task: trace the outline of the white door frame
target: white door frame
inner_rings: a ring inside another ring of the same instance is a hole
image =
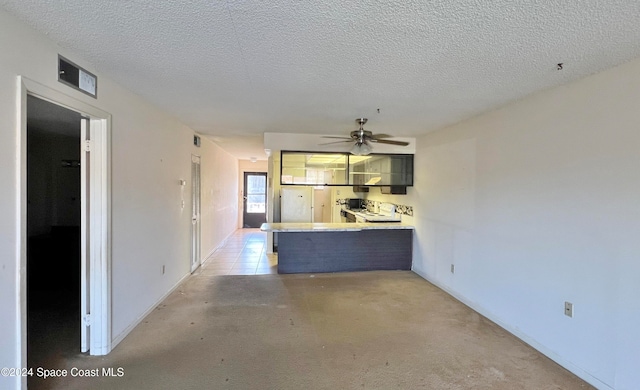
[[[27,205],[26,186],[27,178],[26,171],[27,95],[31,95],[77,112],[90,119],[91,146],[89,171],[90,207],[89,213],[90,223],[89,264],[90,300],[89,305],[92,315],[87,319],[91,329],[88,346],[91,355],[105,355],[111,351],[111,203],[110,141],[111,116],[98,108],[22,76],[18,76],[18,98],[19,122],[17,127],[19,164],[18,178],[19,186],[18,212],[19,230],[17,246],[19,270],[18,292],[20,299],[20,359],[23,367],[27,367],[26,342],[27,335],[26,284],[26,244],[27,220],[26,215]],[[23,387],[26,387],[26,379],[23,377]]]
[[[193,154],[191,156],[191,164],[192,170],[191,175],[192,187],[191,198],[192,202],[191,206],[192,212],[191,243],[191,272],[193,273],[201,264],[201,156]]]

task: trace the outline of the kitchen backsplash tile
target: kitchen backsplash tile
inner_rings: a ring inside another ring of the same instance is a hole
[[[413,216],[413,206],[395,204],[397,213],[409,216]],[[380,203],[384,203],[383,202],[364,199],[363,202],[367,209],[367,210],[372,211],[379,208]],[[348,199],[336,199],[336,205],[342,206],[343,205],[348,204]]]

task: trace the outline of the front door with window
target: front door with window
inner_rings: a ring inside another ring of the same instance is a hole
[[[267,173],[261,172],[244,172],[243,223],[243,228],[259,228],[262,223],[266,222],[266,213]]]

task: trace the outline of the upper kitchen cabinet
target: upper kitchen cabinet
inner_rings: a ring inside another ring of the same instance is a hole
[[[287,152],[283,151],[281,155],[281,184],[306,185],[348,185],[347,178],[347,154],[333,153]]]
[[[398,155],[372,154],[365,156],[349,156],[349,184],[360,186],[413,186],[413,155]]]
[[[281,151],[281,185],[345,185],[363,187],[375,186],[377,187],[396,186],[400,187],[413,186],[413,154],[371,154],[364,156],[358,156],[345,153],[290,152],[289,152],[290,151]]]

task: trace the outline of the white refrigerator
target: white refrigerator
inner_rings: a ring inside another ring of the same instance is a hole
[[[313,222],[313,186],[283,186],[281,189],[280,200],[281,222],[304,222],[309,223]]]

